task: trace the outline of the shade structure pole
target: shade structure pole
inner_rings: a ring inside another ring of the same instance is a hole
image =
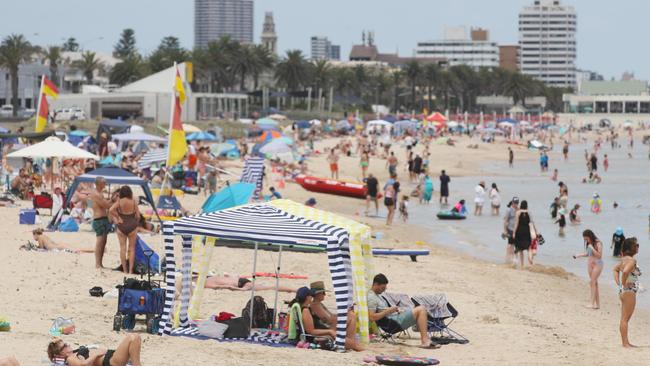
[[[276,271],[276,277],[275,296],[273,314],[272,324],[272,328],[275,329],[275,323],[277,315],[278,297],[279,286],[281,265],[281,261],[283,248],[282,244],[279,248],[279,250],[278,263]]]
[[[252,331],[253,319],[254,301],[253,301],[255,293],[256,275],[257,256],[258,252],[258,247],[259,243],[255,242],[254,258],[253,263],[252,279],[251,297],[249,309],[249,336]]]

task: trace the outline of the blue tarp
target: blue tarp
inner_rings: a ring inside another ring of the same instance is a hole
[[[207,213],[221,210],[237,206],[248,203],[255,189],[255,185],[250,183],[235,183],[227,186],[218,192],[212,194],[205,202],[202,207],[202,212]]]

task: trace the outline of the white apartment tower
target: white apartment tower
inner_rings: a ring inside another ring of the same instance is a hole
[[[203,48],[207,47],[208,43],[219,39],[224,36],[228,36],[237,41],[244,43],[253,43],[253,30],[254,0],[195,0],[194,27],[194,46],[197,48]]]
[[[447,59],[450,66],[461,65],[467,65],[477,70],[481,68],[495,68],[499,66],[499,48],[497,43],[489,40],[489,31],[481,28],[471,28],[469,38],[465,26],[459,26],[457,27],[445,27],[443,31],[444,34],[443,39],[418,42],[415,52],[415,57],[426,58],[442,58]]]
[[[313,36],[310,43],[311,45],[311,60],[327,60],[331,58],[331,51],[332,45],[327,37],[319,36]]]
[[[535,0],[533,6],[525,6],[519,15],[520,71],[524,74],[529,75],[543,81],[546,85],[556,87],[575,87],[576,81],[576,45],[577,17],[574,7],[562,5],[559,0]]]

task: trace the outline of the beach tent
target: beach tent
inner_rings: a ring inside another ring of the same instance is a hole
[[[239,183],[229,184],[218,192],[214,193],[206,200],[202,206],[202,213],[207,213],[226,209],[248,203],[255,189],[255,185],[250,183],[243,183]]]
[[[149,134],[142,132],[132,132],[130,133],[126,133],[116,134],[112,135],[111,139],[118,141],[121,143],[126,142],[135,141],[139,141],[161,143],[167,143],[169,139]]]
[[[274,139],[260,148],[259,151],[264,154],[268,154],[272,155],[274,154],[291,153],[292,149],[286,142],[279,139]]]
[[[296,122],[296,125],[298,129],[307,129],[311,127],[311,123],[309,121],[303,120],[301,120]]]
[[[274,131],[266,131],[262,133],[262,134],[258,139],[259,142],[263,142],[282,137],[283,136],[280,132]]]
[[[206,132],[196,132],[189,134],[186,138],[186,140],[191,141],[195,141],[193,140],[200,141],[215,141],[217,140],[216,136],[210,133]]]
[[[6,156],[10,158],[60,158],[83,159],[91,159],[98,160],[99,157],[85,150],[76,147],[65,141],[61,141],[58,137],[50,136],[41,142],[13,152]]]
[[[393,124],[389,122],[382,120],[372,120],[374,121],[369,121],[367,124],[366,131],[370,132],[375,131],[379,131],[383,130],[392,131],[393,127]]]
[[[155,150],[151,150],[144,154],[138,161],[138,168],[143,169],[148,168],[155,164],[160,164],[165,163],[167,159],[168,153],[167,149],[157,149]]]
[[[99,140],[99,138],[102,133],[106,133],[109,138],[114,134],[127,133],[130,129],[131,125],[121,120],[105,120],[100,123],[98,129],[96,138]]]
[[[195,132],[200,132],[203,131],[199,128],[193,125],[187,123],[183,123],[183,128],[184,132],[194,133]]]
[[[256,121],[256,125],[260,126],[260,127],[264,125],[270,125],[276,127],[278,126],[278,122],[272,119],[268,118],[261,118]]]
[[[90,183],[94,183],[97,177],[103,177],[108,185],[118,184],[119,185],[133,185],[141,187],[145,195],[146,199],[152,206],[155,212],[156,212],[154,200],[147,181],[127,171],[115,166],[106,166],[108,167],[99,168],[82,175],[76,177],[72,184],[68,189],[66,193],[66,201],[64,207],[67,207],[71,199],[79,184],[85,182]]]
[[[241,182],[255,184],[256,188],[254,193],[254,197],[257,198],[261,192],[263,187],[264,163],[264,158],[257,156],[250,156],[245,159],[245,164],[240,181]]]
[[[445,116],[438,112],[434,112],[426,118],[427,121],[432,122],[436,122],[443,123],[447,121],[447,119]]]
[[[167,276],[166,281],[165,304],[160,324],[160,334],[170,335],[172,331],[171,310],[175,298],[176,284],[174,273],[176,272],[174,248],[174,237],[179,234],[182,238],[182,249],[183,257],[181,270],[183,279],[180,301],[180,310],[179,319],[181,328],[189,327],[189,315],[198,313],[198,304],[203,291],[208,266],[216,238],[234,240],[253,241],[256,248],[260,242],[281,245],[299,245],[326,248],[336,303],[336,314],[337,318],[335,346],[339,349],[344,349],[346,332],[347,310],[353,302],[352,279],[352,272],[349,249],[349,233],[342,228],[299,217],[273,206],[266,204],[252,204],[215,212],[182,218],[176,221],[168,221],[163,224]],[[192,236],[207,236],[207,245],[194,292],[194,298],[190,306],[192,243]],[[256,254],[252,273],[256,272]],[[251,290],[251,300],[255,293]],[[253,276],[253,285],[257,278]]]
[[[416,131],[418,127],[418,122],[411,120],[403,120],[401,121],[395,122],[393,125],[393,131],[394,133],[399,135],[406,131]]]

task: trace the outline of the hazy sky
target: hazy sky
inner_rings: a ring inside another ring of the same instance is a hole
[[[533,0],[403,0],[399,1],[369,0],[255,0],[255,40],[259,41],[265,11],[273,11],[278,35],[278,46],[280,51],[299,48],[309,55],[309,38],[313,35],[326,35],[333,43],[342,45],[342,58],[347,59],[351,45],[360,42],[362,30],[374,30],[377,44],[381,52],[393,52],[399,50],[400,55],[411,55],[417,41],[440,38],[445,25],[481,26],[490,30],[492,39],[502,44],[515,44],[518,38],[517,25],[519,11],[524,5],[532,4]],[[122,29],[130,27],[135,29],[138,47],[146,53],[155,48],[163,36],[176,35],[186,48],[193,47],[193,0],[13,0],[5,0],[2,5],[2,20],[0,24],[0,37],[12,33],[23,33],[33,43],[41,45],[58,44],[72,35],[87,49],[110,52]],[[563,3],[575,6],[578,13],[578,68],[600,72],[607,77],[619,77],[625,71],[634,71],[637,78],[650,79],[650,48],[645,29],[650,11],[650,0],[564,0]]]

